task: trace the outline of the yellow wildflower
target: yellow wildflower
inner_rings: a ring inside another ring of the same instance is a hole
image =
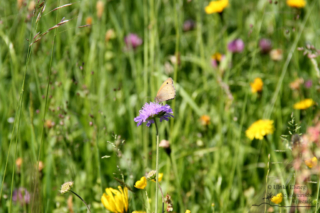
[[[301,8],[305,7],[306,3],[305,0],[287,0],[287,5],[291,7],[297,8]]]
[[[156,178],[156,170],[151,170],[147,175],[147,179],[149,179],[154,182],[155,182]],[[161,182],[163,175],[163,173],[160,173],[158,174],[159,182]]]
[[[283,195],[281,194],[283,193],[278,193],[277,195],[272,197],[271,199],[271,203],[272,202],[276,204],[278,204],[282,202]]]
[[[135,183],[134,187],[140,189],[144,189],[147,185],[147,181],[146,177],[142,176],[144,177],[140,177],[142,178]]]
[[[253,93],[260,92],[262,91],[263,87],[263,82],[261,78],[255,78],[253,83],[250,83],[251,89]]]
[[[319,160],[315,157],[313,157],[313,158],[305,160],[305,164],[310,168],[312,168],[317,165],[318,161]]]
[[[163,177],[163,173],[159,173],[158,176],[159,182],[161,182]],[[151,181],[156,182],[155,179],[156,181],[156,177],[155,177],[151,179]]]
[[[146,213],[146,211],[134,211],[131,213]]]
[[[211,1],[208,6],[205,7],[205,11],[207,14],[218,13],[222,13],[224,9],[228,6],[228,0],[218,0],[216,1]]]
[[[184,213],[191,213],[191,211],[190,210],[186,210],[186,212]]]
[[[246,130],[246,135],[249,139],[253,140],[255,138],[261,140],[262,140],[264,136],[268,134],[272,134],[274,131],[273,121],[271,120],[259,120],[255,122]]]
[[[107,210],[108,210],[115,213],[124,213],[128,211],[128,190],[125,186],[123,190],[122,190],[121,186],[118,186],[118,190],[111,188],[106,188],[106,193],[103,194],[101,198],[101,201]]]
[[[216,53],[211,56],[212,60],[214,60],[220,62],[222,59],[223,55],[219,53]]]
[[[303,100],[295,104],[294,105],[294,109],[296,109],[303,110],[308,108],[314,105],[316,103],[311,99],[306,99],[304,100]]]
[[[210,123],[210,117],[207,115],[202,115],[200,118],[202,126],[203,125],[209,125]]]

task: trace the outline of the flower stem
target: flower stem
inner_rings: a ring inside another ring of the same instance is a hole
[[[91,213],[90,208],[89,207],[83,199],[76,193],[70,189],[69,191],[78,197],[86,206],[89,212]]]
[[[317,199],[315,211],[316,213],[318,209],[319,196],[320,186],[320,176],[319,178],[318,185],[317,189],[318,187],[317,193],[317,197],[316,195]]]
[[[158,189],[159,185],[158,178],[158,163],[159,159],[158,161],[159,155],[159,137],[158,128],[156,120],[156,119],[155,117],[154,121],[156,129],[157,144],[156,149],[156,190],[155,207],[155,213],[159,212],[158,211]]]

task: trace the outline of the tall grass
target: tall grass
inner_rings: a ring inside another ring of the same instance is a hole
[[[59,194],[60,187],[64,182],[74,181],[74,189],[90,206],[91,212],[106,212],[100,200],[106,187],[116,187],[120,184],[112,177],[124,180],[130,187],[148,171],[156,169],[155,157],[156,149],[155,127],[137,126],[133,120],[145,102],[153,101],[159,87],[168,76],[173,78],[177,94],[175,99],[167,102],[173,109],[175,118],[158,126],[160,139],[169,140],[172,149],[171,158],[161,149],[159,159],[159,171],[165,174],[161,186],[164,192],[172,197],[174,212],[184,212],[189,209],[193,212],[245,212],[265,194],[266,176],[273,175],[285,181],[290,172],[281,164],[271,164],[293,160],[287,152],[275,152],[286,148],[280,136],[285,134],[292,111],[303,133],[318,119],[318,104],[304,111],[293,110],[293,104],[305,98],[311,98],[319,104],[319,75],[317,69],[318,57],[312,61],[296,49],[311,44],[319,50],[319,1],[308,1],[303,11],[288,7],[285,2],[253,1],[229,1],[229,7],[225,9],[223,23],[218,14],[206,15],[203,9],[210,1],[195,0],[191,1],[174,0],[104,1],[104,14],[98,19],[96,12],[96,1],[83,0],[78,2],[45,0],[46,9],[37,23],[38,7],[35,14],[27,9],[31,1],[24,1],[24,5],[19,9],[16,1],[1,1],[0,6],[0,175],[1,182],[0,199],[0,212],[86,212],[86,206],[79,199],[68,200],[68,194]],[[275,132],[262,141],[246,139],[245,131],[254,121],[264,118],[274,120]],[[270,38],[274,48],[283,49],[283,60],[275,61],[260,53],[258,41],[262,38]],[[146,209],[145,193],[136,189],[129,193],[129,212]],[[25,206],[11,200],[15,189],[25,187],[31,195],[30,203]],[[135,33],[143,39],[143,44],[134,50],[126,48],[124,37],[130,33]],[[236,38],[242,38],[246,44],[243,53],[232,54],[227,49],[227,43]],[[257,77],[263,78],[264,85],[262,95],[252,94],[249,84]],[[291,90],[289,84],[299,77],[313,82],[313,86],[308,89],[301,85],[299,90]],[[211,55],[216,52],[224,53],[226,61],[217,68],[211,67]],[[38,41],[29,46],[38,32],[43,33],[59,23],[64,17],[68,22],[50,31]],[[155,186],[150,183],[145,191],[151,199],[151,211],[155,204]],[[183,22],[188,19],[194,20],[196,25],[193,30],[183,31]],[[210,125],[201,125],[201,115],[209,115]],[[110,28],[115,32],[115,38],[106,40],[105,35]],[[312,199],[318,201],[316,187],[312,185]],[[78,27],[85,25],[88,17],[92,18],[92,26]],[[170,56],[174,56],[179,63],[170,62]],[[22,158],[21,166],[16,165],[17,158]],[[319,178],[315,175],[311,180],[318,183]],[[266,167],[271,153],[270,168]],[[43,162],[43,169],[39,165],[39,161]],[[69,3],[73,4],[54,10]],[[311,213],[318,209],[310,208]]]

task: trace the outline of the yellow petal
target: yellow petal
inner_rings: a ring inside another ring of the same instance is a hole
[[[105,207],[107,209],[112,212],[116,212],[116,208],[113,201],[112,200],[111,198],[110,200],[110,196],[109,196],[104,193],[101,198],[101,201]]]
[[[147,185],[147,181],[146,177],[141,177],[141,179],[136,182],[134,187],[140,189],[144,189]]]

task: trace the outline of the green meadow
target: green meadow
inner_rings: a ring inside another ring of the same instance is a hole
[[[22,213],[138,212],[156,213],[165,212],[319,212],[320,206],[320,109],[320,72],[319,68],[320,42],[320,1],[316,0],[219,0],[213,3],[207,0],[44,0],[1,0],[0,6],[0,213]],[[161,113],[152,113],[139,127],[135,120],[143,111],[144,104],[153,102],[161,109],[167,104],[172,110],[173,117],[160,121]],[[156,170],[158,158],[158,174],[163,174],[162,180],[150,176],[150,171]],[[160,87],[169,78],[173,78],[173,86]],[[289,2],[306,2],[304,6],[289,5]],[[60,188],[66,181],[73,187]],[[161,103],[154,102],[163,93]],[[145,187],[135,187],[142,183],[147,183]],[[174,98],[168,98],[170,93],[175,93]]]

